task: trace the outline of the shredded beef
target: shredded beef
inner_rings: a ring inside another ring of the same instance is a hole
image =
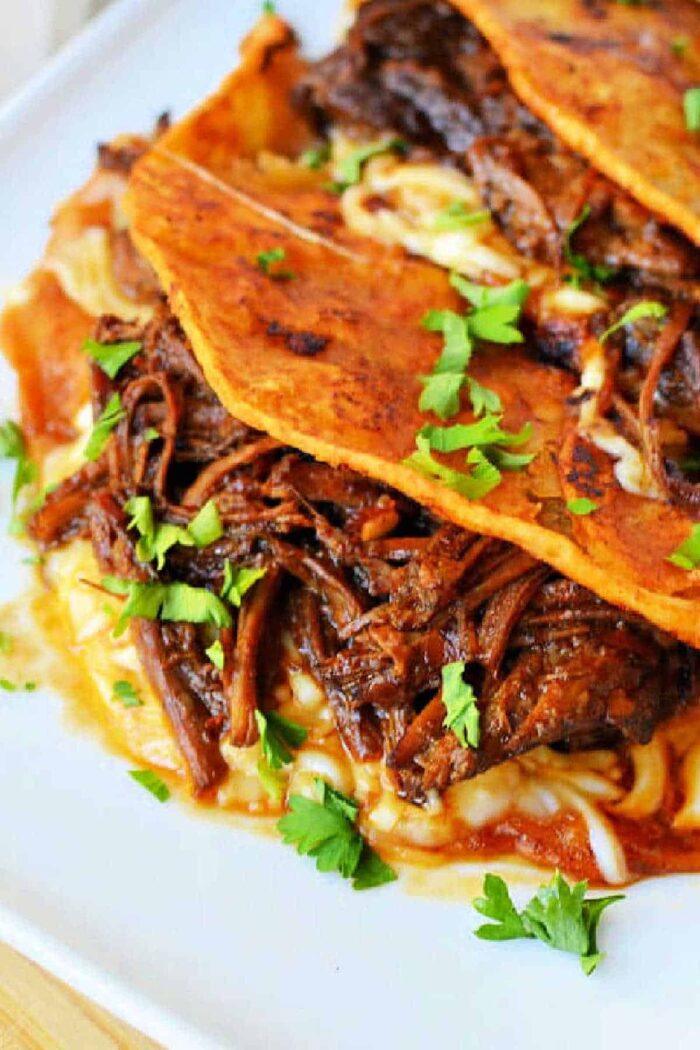
[[[213,789],[226,770],[219,748],[222,733],[236,747],[256,740],[255,710],[271,704],[285,637],[293,639],[297,661],[324,689],[345,747],[360,760],[384,758],[402,796],[420,803],[428,793],[544,743],[570,747],[648,740],[655,724],[695,697],[696,654],[638,618],[611,606],[509,544],[445,524],[402,495],[344,468],[327,466],[231,418],[208,386],[176,319],[162,306],[146,329],[103,317],[95,334],[105,343],[138,338],[143,348],[112,381],[92,368],[94,414],[118,391],[126,413],[98,461],[65,481],[35,514],[30,531],[45,549],[78,535],[90,537],[101,572],[134,581],[180,581],[220,593],[226,562],[267,570],[219,635],[226,660],[221,672],[205,656],[212,639],[210,627],[133,619],[131,629],[143,666],[170,719],[198,793]],[[127,499],[148,494],[157,521],[186,525],[209,498],[215,498],[225,530],[220,539],[202,549],[178,545],[168,551],[162,572],[136,556],[137,533],[128,526]],[[480,700],[482,740],[478,748],[463,749],[444,723],[445,709],[440,696],[442,667],[461,660]]]

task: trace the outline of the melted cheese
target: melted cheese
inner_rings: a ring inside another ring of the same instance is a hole
[[[104,313],[113,314],[125,320],[147,321],[152,313],[151,308],[135,303],[124,295],[114,278],[109,230],[99,226],[85,228],[71,237],[61,238],[48,249],[43,262],[43,267],[55,275],[66,295],[90,315],[97,317]]]

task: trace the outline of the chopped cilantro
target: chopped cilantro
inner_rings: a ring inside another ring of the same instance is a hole
[[[661,303],[654,301],[642,301],[637,303],[630,308],[612,325],[600,336],[599,342],[603,343],[615,332],[624,326],[646,317],[662,318],[668,313],[667,308]]]
[[[344,189],[359,182],[361,178],[364,165],[368,160],[383,153],[394,152],[406,154],[409,148],[404,140],[397,138],[392,139],[358,148],[346,156],[338,165],[338,185]]]
[[[151,770],[129,770],[129,776],[153,795],[159,802],[163,803],[167,801],[171,796],[170,790],[163,780]]]
[[[591,207],[586,203],[566,231],[564,239],[564,257],[573,271],[566,279],[577,288],[582,281],[594,282],[602,284],[612,279],[616,272],[614,268],[601,264],[593,264],[582,254],[574,252],[572,245],[573,238],[591,215]]]
[[[8,420],[0,425],[0,458],[15,460],[15,470],[12,488],[12,499],[13,517],[9,530],[14,533],[23,531],[23,520],[16,515],[17,500],[22,489],[36,480],[38,473],[38,468],[27,456],[25,440],[20,427],[14,421]]]
[[[683,97],[683,105],[686,130],[693,132],[700,131],[700,87],[694,87],[686,90]]]
[[[493,287],[478,285],[453,272],[450,276],[450,283],[460,294],[470,302],[474,309],[466,319],[470,335],[483,340],[503,344],[519,343],[523,341],[523,336],[516,326],[530,291],[529,285],[524,280],[516,280],[504,286]]]
[[[157,429],[153,427],[148,427],[143,433],[142,438],[145,443],[149,443],[155,440],[160,439],[161,435]]]
[[[687,539],[682,543],[669,555],[667,560],[679,568],[690,571],[700,567],[700,524],[694,524]]]
[[[678,36],[672,40],[670,46],[673,54],[680,57],[684,55],[690,43],[688,36]]]
[[[430,375],[421,376],[420,381],[424,387],[419,402],[420,411],[432,411],[442,419],[447,419],[459,412],[459,393],[465,382],[465,370],[471,358],[472,346],[465,318],[450,310],[430,310],[421,321],[423,327],[430,331],[440,331],[443,335],[444,341],[443,350]]]
[[[498,447],[489,446],[484,449],[485,455],[494,466],[500,470],[513,471],[518,471],[529,465],[535,457],[535,453],[514,453]]]
[[[358,890],[370,888],[395,880],[397,876],[393,869],[386,865],[364,840],[355,826],[360,807],[354,800],[332,788],[319,777],[315,782],[320,801],[311,800],[299,795],[292,795],[289,800],[289,811],[278,822],[277,826],[285,843],[293,845],[301,855],[308,855],[315,859],[317,869],[322,872],[338,872],[345,878],[353,880],[353,888]]]
[[[330,158],[330,143],[324,143],[319,146],[308,149],[302,153],[299,159],[300,163],[310,169],[317,170],[327,163]]]
[[[234,567],[231,562],[227,560],[224,566],[224,577],[221,592],[221,597],[228,601],[236,607],[240,607],[244,596],[253,585],[266,574],[266,569],[262,568]]]
[[[126,528],[136,528],[141,536],[151,536],[155,530],[154,518],[151,500],[149,496],[136,496],[130,498],[125,505],[125,509],[131,516]]]
[[[442,464],[432,456],[430,449],[430,439],[420,432],[416,437],[416,450],[402,462],[420,473],[440,481],[445,485],[471,500],[479,500],[500,484],[501,476],[499,471],[478,448],[472,448],[467,457],[467,464],[473,468],[470,473],[466,474]]]
[[[479,285],[469,281],[453,271],[450,275],[450,283],[462,296],[468,300],[475,310],[482,310],[504,305],[523,307],[529,297],[530,287],[526,281],[519,279],[513,281],[506,285],[498,286]]]
[[[114,380],[123,366],[141,351],[143,345],[141,341],[125,341],[109,344],[102,343],[92,338],[88,338],[84,343],[82,348],[98,365],[109,378]]]
[[[224,530],[216,502],[211,498],[201,509],[187,527],[187,531],[197,547],[202,548],[211,544],[223,536]]]
[[[262,756],[258,765],[258,771],[261,782],[266,791],[273,799],[280,800],[284,789],[284,778],[279,776],[279,771],[294,760],[289,747],[298,748],[304,743],[308,735],[307,731],[303,726],[272,711],[264,713],[256,709],[255,717],[260,737]]]
[[[307,731],[304,727],[293,721],[285,718],[273,711],[269,711],[264,714],[256,709],[255,717],[259,732],[263,754],[269,766],[273,769],[279,769],[283,766],[292,762],[293,756],[288,747],[300,747],[305,741],[308,735]]]
[[[2,677],[0,680],[0,689],[1,689],[7,692],[17,692],[21,691],[28,692],[34,692],[37,688],[37,684],[32,681],[25,681],[23,685],[17,684],[6,678]]]
[[[454,201],[444,209],[436,216],[433,226],[434,231],[448,231],[457,230],[488,221],[491,213],[487,210],[468,211],[463,201]]]
[[[588,883],[584,880],[570,886],[557,869],[550,883],[541,887],[521,913],[515,908],[504,880],[498,875],[486,874],[483,886],[483,896],[474,900],[473,906],[482,915],[495,921],[481,926],[475,931],[477,937],[486,940],[499,941],[522,938],[538,939],[552,948],[578,955],[585,975],[590,975],[605,956],[597,948],[597,930],[603,911],[610,905],[625,898],[621,894],[585,899]]]
[[[0,654],[7,654],[11,652],[13,647],[13,640],[10,635],[3,631],[0,631]]]
[[[463,676],[465,665],[464,661],[456,661],[442,667],[442,688],[441,699],[447,711],[442,725],[453,732],[462,747],[478,747],[480,734],[479,721],[480,717],[476,696],[471,685],[464,681]]]
[[[221,641],[218,639],[205,649],[206,654],[212,663],[219,671],[223,671],[225,662],[225,655]]]
[[[126,680],[118,680],[113,683],[112,690],[112,698],[119,701],[126,708],[131,708],[143,706],[143,702],[138,693],[130,682]]]
[[[488,446],[493,445],[520,446],[532,438],[532,423],[526,422],[517,434],[501,428],[502,416],[488,414],[471,424],[456,424],[446,427],[427,425],[419,432],[428,439],[431,450],[448,453],[475,446]]]
[[[112,432],[121,420],[127,415],[122,406],[120,397],[118,393],[114,393],[108,401],[103,411],[95,423],[92,432],[84,450],[85,457],[91,462],[99,459]]]
[[[580,497],[569,500],[566,504],[567,510],[573,514],[579,516],[585,516],[590,514],[599,509],[599,504],[585,497]]]
[[[288,280],[295,277],[294,271],[288,270],[271,269],[273,264],[284,261],[286,257],[286,250],[280,246],[272,249],[258,253],[257,258],[257,262],[258,266],[263,273],[274,279],[281,280]]]
[[[224,531],[215,501],[211,499],[201,509],[187,527],[168,523],[155,523],[150,496],[138,496],[129,498],[124,508],[132,515],[127,528],[136,528],[140,536],[136,550],[138,558],[144,562],[156,561],[158,571],[163,569],[167,552],[175,545],[204,547],[220,538]]]
[[[485,412],[498,413],[502,411],[502,403],[498,394],[494,391],[484,386],[471,376],[467,376],[467,384],[469,397],[474,414],[478,417]]]
[[[182,582],[167,583],[124,580],[107,576],[102,579],[102,587],[111,593],[125,595],[126,601],[123,606],[114,633],[115,638],[124,634],[129,618],[138,617],[153,621],[158,619],[175,622],[208,623],[218,627],[230,627],[232,622],[230,613],[221,599],[204,588],[194,587]]]

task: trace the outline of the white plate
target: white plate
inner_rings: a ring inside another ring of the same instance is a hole
[[[467,904],[408,896],[398,885],[360,895],[279,844],[194,816],[176,805],[160,806],[126,777],[125,766],[88,737],[69,732],[60,719],[60,701],[43,691],[28,695],[4,695],[0,701],[0,936],[163,1043],[170,1050],[421,1050],[459,1047],[528,1050],[561,1043],[571,1050],[619,1046],[695,1046],[700,959],[696,931],[700,922],[700,883],[695,877],[658,880],[630,889],[627,901],[606,914],[602,935],[608,958],[592,978],[583,978],[575,959],[526,943],[484,945],[471,935],[476,917]],[[258,0],[124,0],[102,18],[0,114],[0,281],[19,279],[41,252],[51,207],[85,177],[92,163],[94,143],[120,131],[145,129],[165,107],[179,115],[235,64],[237,41],[259,13]],[[337,17],[337,0],[281,0],[280,5],[315,51],[331,42]],[[3,543],[1,598],[10,598],[21,582],[20,552],[8,540]],[[0,373],[0,388],[6,401],[13,384],[7,371]]]

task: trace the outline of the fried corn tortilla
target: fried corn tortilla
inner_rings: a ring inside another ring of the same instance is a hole
[[[572,148],[586,157],[595,167],[700,244],[700,138],[684,126],[683,94],[700,83],[700,5],[694,0],[668,0],[634,3],[574,0],[454,0],[454,5],[470,18],[492,45],[507,68],[511,84],[522,100]]]
[[[272,154],[281,149],[293,158],[304,143],[303,130],[289,100],[289,87],[300,67],[289,30],[279,19],[267,18],[245,43],[241,67],[209,101],[162,139],[134,168],[126,204],[135,245],[153,266],[193,346],[208,382],[235,417],[331,464],[343,464],[389,484],[463,527],[512,541],[611,602],[638,613],[682,640],[700,645],[700,584],[696,575],[671,566],[666,556],[688,536],[689,516],[673,505],[624,492],[614,477],[610,460],[574,436],[575,420],[566,403],[576,388],[573,376],[536,362],[514,347],[479,350],[470,368],[477,380],[500,393],[509,430],[532,420],[534,461],[525,471],[504,474],[502,484],[481,501],[471,501],[405,465],[424,417],[418,412],[419,376],[430,371],[439,353],[439,340],[419,325],[427,309],[459,306],[444,271],[351,234],[343,225],[338,202],[314,174]],[[273,280],[256,265],[258,253],[282,247],[293,279]],[[590,491],[593,484],[601,508],[593,517],[570,519],[563,501]]]

